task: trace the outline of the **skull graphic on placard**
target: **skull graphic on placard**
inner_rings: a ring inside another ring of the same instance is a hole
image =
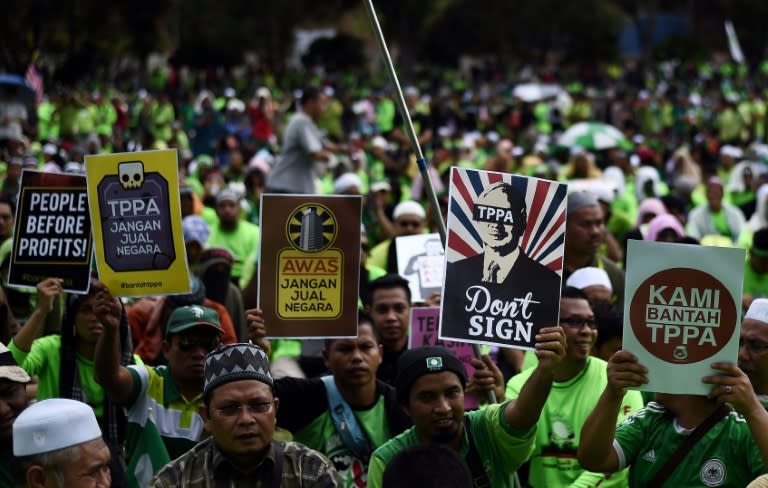
[[[143,162],[139,161],[132,161],[130,162],[122,162],[118,164],[118,174],[120,183],[124,189],[129,190],[139,189],[143,185],[144,179],[144,171]]]

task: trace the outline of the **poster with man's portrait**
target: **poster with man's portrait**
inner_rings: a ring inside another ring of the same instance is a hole
[[[440,338],[533,350],[538,329],[558,324],[561,279],[563,264],[567,186],[562,183],[510,174],[457,168],[451,168],[445,276],[441,305]]]

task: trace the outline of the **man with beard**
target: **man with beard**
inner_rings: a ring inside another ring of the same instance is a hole
[[[418,444],[443,444],[459,452],[469,465],[474,486],[512,487],[515,471],[530,456],[535,440],[536,425],[552,386],[554,371],[565,355],[565,335],[561,327],[544,327],[536,336],[536,353],[539,363],[516,400],[488,406],[482,409],[464,413],[464,396],[467,380],[464,366],[452,352],[441,346],[429,346],[406,351],[398,360],[396,387],[399,402],[414,423],[413,427],[391,440],[375,451],[369,465],[368,486],[374,488],[382,487],[382,475],[388,464],[397,453],[410,446]]]
[[[0,486],[14,486],[13,465],[13,434],[12,427],[15,420],[22,411],[27,408],[29,401],[26,391],[26,385],[31,380],[28,374],[18,366],[10,351],[0,342]]]
[[[444,336],[463,337],[470,326],[471,313],[466,310],[471,293],[485,292],[492,298],[511,302],[531,295],[529,310],[532,314],[530,320],[538,324],[553,324],[557,322],[557,304],[560,287],[560,277],[552,270],[527,256],[520,246],[521,240],[527,225],[527,208],[524,195],[507,183],[501,182],[491,186],[480,195],[474,205],[473,216],[475,227],[483,242],[483,252],[471,257],[447,264],[445,282],[449,284],[462,283],[478,284],[467,288],[453,286],[447,287],[443,298]]]
[[[203,420],[197,410],[202,403],[203,379],[203,368],[206,355],[218,347],[221,341],[222,331],[216,312],[209,308],[196,305],[179,307],[171,314],[166,328],[163,352],[168,362],[167,366],[132,365],[128,367],[121,366],[118,359],[120,343],[118,332],[121,304],[111,297],[106,287],[101,286],[97,292],[97,300],[94,309],[100,323],[105,327],[97,344],[94,361],[96,381],[101,385],[112,402],[125,407],[127,420],[126,435],[126,458],[130,466],[135,461],[134,456],[141,456],[138,440],[144,431],[159,432],[156,442],[162,444],[167,451],[167,459],[174,459],[193,447],[201,439],[203,432]],[[137,473],[129,469],[129,478],[134,476],[142,487],[153,473]],[[150,427],[157,418],[157,430]]]
[[[739,361],[739,366],[749,378],[753,388],[763,406],[768,408],[768,299],[762,298],[753,300],[742,321],[740,332]]]

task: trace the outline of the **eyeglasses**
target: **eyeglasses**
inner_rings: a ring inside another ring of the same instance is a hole
[[[591,329],[597,329],[598,324],[593,318],[585,319],[577,317],[569,317],[565,318],[560,318],[559,323],[566,325],[570,328],[577,329],[581,329],[585,324]]]
[[[743,340],[739,339],[739,348],[743,347],[747,349],[750,353],[755,354],[760,354],[764,353],[768,351],[768,345],[760,342],[756,342],[751,340]]]
[[[274,401],[268,401],[266,402],[256,402],[245,404],[231,404],[215,409],[218,413],[224,417],[238,417],[245,408],[251,416],[269,413],[273,410]]]
[[[420,221],[400,220],[397,222],[400,227],[407,228],[418,228],[422,226],[422,222]]]
[[[385,314],[392,310],[396,313],[399,314],[405,313],[408,308],[406,305],[400,304],[391,305],[383,304],[379,304],[381,305],[376,305],[373,309],[375,313],[380,314]]]
[[[180,350],[185,352],[197,347],[201,347],[209,352],[215,350],[220,344],[220,336],[214,336],[206,339],[200,338],[194,338],[186,336],[180,336],[178,340],[178,346]]]

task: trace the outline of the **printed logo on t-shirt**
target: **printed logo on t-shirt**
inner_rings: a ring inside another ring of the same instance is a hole
[[[705,462],[700,471],[700,479],[705,485],[713,487],[722,485],[726,477],[726,468],[723,462],[717,459],[712,459]]]
[[[654,450],[652,449],[651,449],[643,455],[642,459],[650,463],[655,463],[656,459],[656,455]]]

